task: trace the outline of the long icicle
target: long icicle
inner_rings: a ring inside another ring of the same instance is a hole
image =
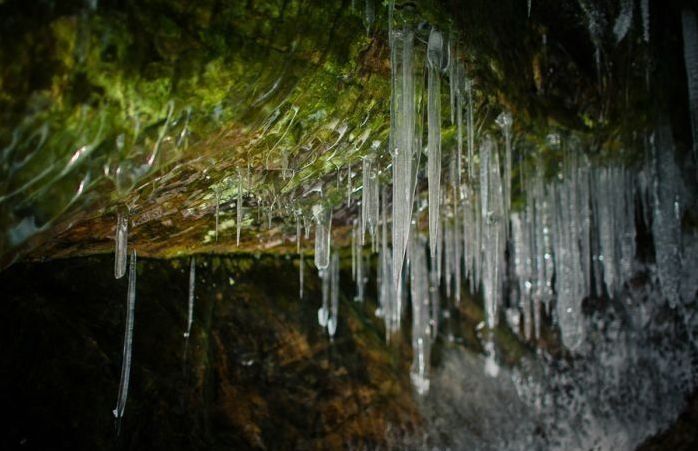
[[[123,417],[128,394],[130,376],[132,349],[132,341],[136,294],[136,279],[137,275],[136,270],[137,258],[135,248],[131,254],[129,266],[129,271],[126,318],[123,346],[122,368],[116,408],[112,412],[116,420],[116,424],[117,436],[120,432],[121,426],[121,421]]]
[[[435,262],[438,254],[439,232],[438,222],[440,217],[439,213],[441,185],[441,134],[440,75],[443,53],[443,38],[440,32],[432,28],[428,43],[428,56],[427,60],[428,66],[428,160],[427,164],[428,168],[429,230],[429,240],[431,261]]]
[[[187,328],[184,337],[189,338],[193,321],[193,312],[195,296],[195,288],[196,268],[196,264],[195,257],[191,257],[190,264],[189,284],[188,301],[188,313]]]

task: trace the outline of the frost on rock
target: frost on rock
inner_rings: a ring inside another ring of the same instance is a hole
[[[115,237],[115,265],[114,274],[116,279],[119,279],[125,275],[127,267],[127,261],[128,253],[127,255],[128,241],[128,222],[129,220],[127,211],[122,210],[117,211],[117,219]]]
[[[137,262],[136,251],[132,249],[129,265],[129,271],[125,328],[123,346],[121,375],[116,407],[112,413],[116,419],[117,431],[117,435],[120,430],[121,420],[123,417],[128,394],[131,366],[132,342],[136,296],[136,266]]]

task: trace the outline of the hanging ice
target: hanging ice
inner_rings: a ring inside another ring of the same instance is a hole
[[[117,427],[117,435],[120,430],[121,420],[123,417],[128,394],[131,364],[132,346],[132,341],[134,318],[136,295],[136,268],[137,260],[135,248],[131,253],[129,268],[128,290],[127,295],[126,317],[122,358],[122,367],[116,408],[113,410],[113,414],[116,419]]]
[[[443,55],[443,38],[440,32],[432,29],[429,36],[427,55],[428,73],[428,87],[427,91],[428,103],[427,111],[428,119],[428,164],[429,232],[430,250],[432,261],[436,261],[437,247],[439,242],[438,229],[441,183],[441,130],[440,77]]]
[[[402,271],[409,239],[415,184],[414,180],[419,162],[414,161],[421,147],[419,135],[415,133],[418,117],[416,113],[415,77],[413,61],[413,32],[407,29],[400,31],[391,30],[391,120],[390,149],[392,156],[393,186],[392,219],[393,223],[392,232],[392,282],[398,304],[402,296]]]
[[[512,131],[513,119],[510,112],[503,112],[497,117],[496,122],[502,130],[505,138],[505,150],[504,167],[503,184],[502,188],[504,199],[504,220],[508,229],[508,219],[511,208],[511,191],[512,155],[512,138],[511,133]]]
[[[505,242],[504,211],[502,192],[502,183],[499,166],[499,160],[497,148],[489,134],[484,140],[480,148],[480,191],[483,265],[482,274],[483,290],[487,323],[489,328],[494,328],[498,320],[498,306],[501,301]]]
[[[410,262],[410,274],[412,317],[413,321],[412,328],[412,338],[413,360],[410,374],[412,383],[419,394],[423,395],[429,390],[430,382],[429,374],[431,343],[430,300],[429,289],[429,275],[423,241],[416,237],[411,243]]]
[[[195,257],[191,257],[190,266],[189,281],[188,304],[188,313],[187,328],[183,336],[187,338],[190,336],[191,328],[193,321],[193,314],[195,295],[195,289],[196,267]]]
[[[617,18],[616,19],[613,29],[617,43],[623,40],[627,34],[632,24],[634,7],[634,0],[621,0],[621,9]]]
[[[120,209],[117,213],[117,220],[115,238],[115,266],[114,273],[116,280],[124,276],[126,272],[127,265],[128,229],[128,213]]]
[[[330,285],[330,275],[327,268],[319,269],[319,277],[321,281],[322,303],[321,307],[318,311],[318,322],[321,327],[326,328],[328,324],[329,314],[329,307]]]
[[[362,247],[365,243],[364,238],[367,230],[373,240],[375,236],[375,231],[378,220],[379,210],[378,206],[379,200],[378,198],[379,194],[378,178],[374,166],[373,168],[374,155],[369,155],[364,158],[362,164],[362,176],[363,182],[361,212],[361,229],[359,242]]]
[[[330,248],[331,226],[331,210],[326,206],[322,204],[315,204],[312,208],[313,217],[316,223],[315,238],[315,253],[314,260],[316,267],[320,270],[326,269],[329,265],[330,261]]]
[[[649,0],[640,0],[640,5],[642,18],[643,30],[643,38],[646,43],[650,43],[650,17],[649,4]]]
[[[662,291],[667,300],[672,307],[677,307],[681,301],[680,296],[682,259],[681,258],[681,205],[680,192],[681,174],[674,157],[675,149],[671,129],[668,124],[662,124],[658,128],[652,143],[653,156],[652,181],[652,232],[655,250],[656,268]]]
[[[695,162],[698,162],[698,22],[694,11],[687,8],[682,11],[682,22],[684,53],[684,58],[687,77],[689,105],[692,125],[691,129],[693,137],[693,149]]]
[[[338,322],[339,291],[339,258],[337,253],[332,254],[332,260],[330,270],[330,278],[331,300],[329,315],[327,322],[327,330],[331,338],[334,337]]]
[[[242,171],[238,169],[238,183],[237,190],[236,213],[236,245],[239,246],[240,242],[240,238],[241,228],[243,216],[243,211],[242,207],[243,199],[242,192],[243,194]]]
[[[303,300],[304,280],[304,256],[302,248],[299,253],[300,253],[299,266],[299,299]]]

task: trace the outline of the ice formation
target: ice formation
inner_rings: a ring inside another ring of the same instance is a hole
[[[195,296],[196,267],[196,260],[193,256],[190,261],[189,285],[188,298],[188,312],[187,327],[183,337],[189,338],[193,321],[193,315]]]
[[[440,74],[443,63],[443,37],[439,31],[432,29],[429,38],[427,52],[428,76],[427,100],[428,130],[427,162],[428,176],[429,218],[429,242],[432,261],[435,261],[438,253],[439,233],[438,225],[440,218],[439,210],[441,195],[441,133]]]
[[[682,11],[682,20],[684,59],[687,78],[689,104],[691,120],[691,129],[693,136],[693,143],[694,159],[698,162],[698,21],[694,11],[687,8]]]
[[[117,220],[115,236],[115,267],[114,271],[115,277],[117,280],[125,275],[127,267],[127,259],[128,255],[127,251],[128,245],[128,213],[120,209],[117,213]]]
[[[127,298],[125,328],[123,346],[121,375],[116,407],[112,412],[116,420],[117,434],[120,430],[121,420],[124,414],[128,393],[131,366],[132,346],[132,342],[136,295],[136,279],[137,273],[136,268],[137,260],[135,248],[131,253],[129,265],[128,287]]]

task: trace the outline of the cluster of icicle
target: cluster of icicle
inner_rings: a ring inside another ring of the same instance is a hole
[[[581,302],[588,296],[617,296],[634,271],[637,216],[642,213],[655,241],[657,276],[671,305],[679,304],[680,281],[674,269],[681,266],[680,219],[679,172],[673,161],[673,148],[667,126],[659,129],[649,138],[650,158],[642,171],[617,166],[591,167],[580,144],[551,133],[548,144],[563,157],[560,171],[546,176],[542,159],[534,162],[533,176],[521,174],[521,190],[526,203],[517,211],[512,210],[513,118],[507,111],[497,116],[498,136],[483,134],[476,149],[473,123],[472,88],[454,47],[436,30],[432,30],[425,48],[419,48],[412,29],[390,30],[391,62],[391,127],[388,145],[389,167],[379,168],[379,145],[363,159],[360,219],[352,225],[352,275],[356,283],[357,300],[363,300],[366,281],[365,235],[371,236],[370,254],[377,253],[376,275],[378,303],[376,314],[384,319],[387,340],[400,329],[407,302],[411,303],[413,352],[412,381],[419,394],[429,390],[429,350],[448,307],[439,305],[442,292],[457,305],[461,300],[462,280],[467,280],[471,292],[482,292],[487,329],[497,328],[500,317],[507,318],[512,328],[528,340],[539,337],[544,317],[560,329],[563,343],[571,351],[578,350],[586,336]],[[336,315],[336,300],[330,301],[336,270],[329,265],[331,215],[323,204],[316,213],[316,263],[323,281],[323,305],[318,316],[322,325],[330,328],[330,315]],[[447,72],[450,83],[451,114],[457,133],[457,145],[447,155],[441,156],[441,132],[440,77]],[[421,211],[416,194],[421,164],[425,165],[428,188],[428,239],[417,228]],[[422,157],[422,102],[426,99],[426,162]],[[392,174],[392,186],[381,186],[381,173]],[[442,162],[448,162],[446,176],[442,181]],[[426,70],[426,87],[419,84]]]
[[[664,293],[672,306],[679,306],[681,253],[679,171],[674,162],[670,128],[664,125],[648,138],[649,159],[642,171],[615,166],[592,168],[580,145],[551,133],[548,143],[564,156],[560,172],[547,177],[541,160],[534,163],[533,176],[521,177],[521,190],[526,204],[515,212],[512,208],[513,116],[505,111],[495,119],[501,134],[483,134],[475,145],[473,87],[458,56],[457,40],[432,29],[424,45],[411,27],[393,28],[393,2],[389,3],[391,72],[390,131],[387,146],[375,140],[361,162],[360,215],[351,221],[352,277],[356,284],[356,302],[364,300],[370,258],[377,257],[376,274],[378,305],[375,314],[384,320],[387,341],[400,329],[408,301],[411,307],[413,360],[410,379],[420,394],[428,392],[430,351],[451,299],[456,306],[461,302],[462,281],[466,279],[471,293],[482,293],[487,338],[504,315],[514,330],[528,340],[539,337],[544,317],[560,329],[564,346],[576,351],[586,340],[581,301],[591,295],[616,296],[633,273],[637,217],[644,216],[644,225],[652,232],[656,256],[656,272]],[[299,207],[292,211],[299,257],[300,295],[303,299],[304,261],[301,232],[304,227],[306,240],[314,226],[314,260],[322,285],[322,303],[318,311],[318,323],[334,338],[339,321],[339,254],[333,251],[332,234],[333,204],[320,190],[320,198],[313,206],[310,224]],[[442,77],[449,79],[450,121],[456,130],[456,146],[442,155],[441,132],[442,122],[441,93]],[[117,223],[115,275],[120,278],[126,271],[128,220],[120,214]],[[195,264],[192,258],[190,270],[189,315],[185,337],[190,334],[193,315]],[[242,207],[243,177],[237,172],[237,241],[243,217]],[[352,166],[346,167],[347,207],[353,203]],[[425,202],[417,195],[421,172],[425,172],[429,195]],[[428,208],[428,236],[418,228],[424,207]],[[128,359],[124,349],[124,366],[130,364],[131,312],[127,324]],[[493,341],[485,343],[491,368],[495,368]],[[683,28],[693,33],[690,23]]]

